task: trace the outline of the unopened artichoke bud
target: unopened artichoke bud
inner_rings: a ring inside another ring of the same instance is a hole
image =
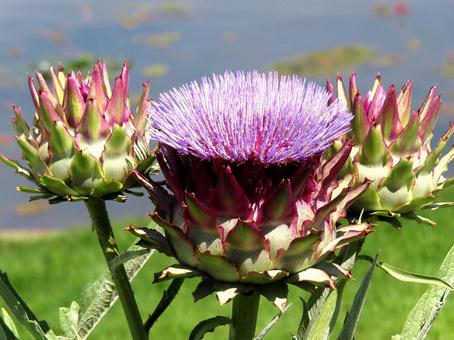
[[[226,73],[222,75],[185,85],[170,92],[162,94],[151,110],[151,137],[159,143],[157,159],[166,181],[164,185],[137,173],[138,178],[149,192],[157,210],[150,216],[163,230],[133,227],[128,229],[142,238],[142,246],[153,248],[177,259],[178,263],[155,275],[158,281],[174,277],[201,276],[205,278],[194,294],[199,299],[206,293],[216,292],[221,303],[227,302],[237,294],[253,287],[281,308],[285,305],[287,282],[299,285],[303,282],[333,286],[335,277],[348,276],[348,271],[334,263],[331,255],[338,249],[366,235],[371,229],[369,224],[339,225],[335,223],[345,215],[345,210],[367,187],[367,183],[357,186],[341,185],[337,175],[351,152],[351,143],[346,143],[331,159],[323,160],[321,154],[336,139],[348,131],[352,117],[345,106],[337,99],[327,108],[329,93],[322,88],[297,77],[280,77],[275,73]]]
[[[33,126],[29,127],[22,115],[20,107],[14,106],[13,126],[16,132],[16,138],[27,166],[23,166],[17,161],[1,156],[1,160],[38,185],[38,188],[18,187],[19,190],[37,194],[37,198],[47,198],[53,202],[97,198],[125,200],[124,192],[137,183],[134,177],[130,175],[131,170],[147,171],[153,161],[149,148],[146,113],[152,102],[148,99],[149,83],[145,83],[135,114],[131,112],[128,100],[128,65],[124,65],[121,74],[115,78],[112,91],[109,81],[105,62],[98,61],[90,74],[85,77],[79,72],[70,71],[67,75],[61,65],[56,72],[50,67],[51,85],[50,87],[40,73],[36,73],[36,79],[29,77],[29,87],[36,111]]]
[[[350,136],[354,144],[347,171],[360,181],[367,179],[371,181],[371,185],[351,207],[352,212],[357,213],[363,209],[370,214],[391,218],[398,225],[397,217],[405,216],[434,226],[434,222],[417,214],[419,209],[436,209],[440,207],[453,206],[453,202],[434,203],[437,193],[454,183],[453,178],[447,178],[443,176],[454,156],[454,147],[445,153],[444,150],[454,130],[452,122],[445,134],[432,149],[431,144],[433,130],[441,104],[440,96],[436,94],[436,87],[432,86],[420,107],[415,112],[411,106],[413,83],[407,82],[398,94],[393,84],[386,92],[382,86],[380,76],[377,76],[371,89],[364,98],[357,89],[355,73],[349,81],[349,91],[345,90],[342,78],[338,76],[336,97],[333,92],[332,101],[335,97],[347,105],[354,115]],[[334,89],[329,82],[327,89]]]

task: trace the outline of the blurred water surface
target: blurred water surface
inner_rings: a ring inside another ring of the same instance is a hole
[[[226,70],[251,69],[265,70],[273,62],[301,54],[352,44],[357,44],[375,50],[375,58],[355,68],[361,87],[369,86],[378,71],[382,74],[385,86],[394,81],[399,88],[408,78],[415,82],[414,106],[419,105],[431,84],[437,83],[444,96],[445,109],[438,122],[436,136],[440,136],[452,118],[454,97],[454,79],[437,74],[436,69],[448,60],[454,49],[454,1],[436,0],[429,2],[421,0],[406,1],[406,11],[396,11],[396,1],[367,2],[358,0],[332,1],[328,0],[312,1],[290,0],[213,1],[191,0],[178,2],[160,1],[120,1],[0,0],[0,108],[0,151],[16,158],[20,158],[12,138],[10,105],[14,103],[22,107],[26,118],[31,119],[33,111],[26,84],[26,74],[45,61],[57,62],[76,58],[82,54],[119,62],[126,60],[132,61],[131,94],[137,94],[143,82],[151,77],[152,96],[186,82]],[[27,210],[27,194],[15,192],[15,187],[26,182],[4,166],[0,166],[0,229],[21,228],[57,228],[87,222],[88,218],[82,204],[62,204],[49,208],[45,205],[39,205]],[[131,197],[126,204],[110,203],[113,216],[145,214],[150,208],[148,200]]]

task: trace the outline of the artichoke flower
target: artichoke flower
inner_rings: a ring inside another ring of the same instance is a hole
[[[443,155],[442,154],[454,130],[453,123],[432,150],[431,141],[441,102],[440,96],[436,94],[436,87],[432,86],[420,107],[414,112],[411,107],[413,84],[408,81],[397,95],[394,84],[390,86],[387,92],[382,88],[380,76],[377,76],[371,89],[364,98],[357,89],[355,73],[349,80],[349,92],[346,91],[341,76],[337,80],[337,96],[331,96],[330,103],[336,97],[344,103],[354,114],[350,136],[355,143],[348,163],[342,172],[351,174],[360,182],[366,179],[371,181],[370,186],[351,207],[351,211],[359,211],[363,209],[370,214],[378,216],[400,227],[398,217],[402,216],[432,225],[434,222],[415,213],[420,209],[435,209],[447,206],[452,206],[453,202],[433,203],[438,192],[454,183],[453,178],[447,178],[443,176],[454,156],[454,147]],[[333,86],[328,80],[327,89],[333,94]]]
[[[352,116],[338,99],[327,108],[329,93],[322,88],[297,77],[280,77],[275,73],[228,73],[203,79],[200,84],[195,82],[161,95],[150,111],[150,134],[159,143],[156,157],[165,178],[165,184],[136,172],[136,176],[149,193],[157,209],[150,216],[160,229],[129,227],[130,231],[141,238],[141,246],[153,248],[176,259],[179,263],[156,274],[155,279],[159,281],[171,278],[200,276],[204,278],[194,294],[197,299],[216,291],[220,302],[225,303],[241,292],[256,289],[282,309],[285,305],[286,281],[300,286],[303,282],[333,286],[335,277],[348,276],[348,271],[333,262],[333,253],[345,245],[366,235],[371,227],[367,223],[337,226],[336,222],[345,215],[345,210],[367,187],[367,182],[352,188],[349,182],[336,179],[350,152],[352,144],[347,142],[331,159],[323,160],[322,153],[336,139],[348,131]]]
[[[35,198],[46,198],[53,202],[99,198],[125,200],[124,192],[137,183],[134,177],[129,174],[131,169],[146,171],[153,160],[148,149],[149,139],[147,132],[146,112],[151,103],[148,98],[149,84],[144,84],[143,90],[135,115],[131,114],[128,101],[128,65],[124,65],[121,74],[115,80],[111,91],[105,63],[98,61],[89,75],[84,78],[80,72],[66,74],[61,65],[56,72],[50,67],[51,88],[40,73],[35,74],[39,87],[35,87],[34,79],[30,76],[28,81],[32,99],[36,110],[32,128],[27,124],[19,107],[13,106],[15,113],[13,121],[17,142],[28,167],[24,167],[17,161],[8,159],[2,155],[1,160],[31,181],[37,184],[39,188],[18,187],[19,190],[36,194]]]

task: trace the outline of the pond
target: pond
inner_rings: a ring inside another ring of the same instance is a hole
[[[0,15],[0,108],[0,151],[12,157],[20,158],[14,141],[10,124],[12,102],[20,106],[29,121],[34,113],[26,84],[26,74],[60,60],[64,64],[90,63],[98,57],[117,65],[126,60],[132,63],[131,90],[133,97],[138,94],[142,83],[150,78],[153,98],[160,92],[201,77],[226,70],[251,69],[265,70],[288,61],[293,63],[291,70],[299,70],[322,84],[328,75],[333,80],[337,70],[347,76],[351,70],[356,71],[361,89],[369,86],[377,72],[381,73],[386,87],[393,81],[399,87],[408,79],[415,81],[414,108],[419,105],[431,85],[436,83],[443,95],[444,105],[437,125],[436,138],[442,134],[454,114],[454,28],[454,1],[436,0],[429,2],[423,0],[370,2],[349,0],[336,2],[328,0],[312,1],[291,0],[279,1],[264,0],[238,1],[128,1],[26,0],[19,1],[3,0]],[[16,192],[15,186],[28,183],[4,166],[0,166],[0,229],[25,228],[57,228],[88,222],[88,217],[81,203],[65,204],[50,207],[46,204],[28,205],[26,194]],[[114,217],[145,214],[151,207],[147,200],[131,197],[126,204],[111,203]]]

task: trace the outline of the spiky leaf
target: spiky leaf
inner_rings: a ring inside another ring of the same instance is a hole
[[[191,332],[188,339],[191,340],[199,340],[203,339],[204,335],[209,332],[213,332],[215,329],[217,327],[225,325],[230,324],[230,319],[224,316],[217,316],[212,318],[211,318],[201,321]]]
[[[437,316],[446,302],[452,290],[450,288],[433,286],[428,288],[414,307],[408,316],[402,329],[401,336],[405,339],[413,339],[417,340],[424,339],[427,335],[431,327]],[[454,245],[449,251],[442,263],[437,276],[439,277],[452,286],[454,286]]]

